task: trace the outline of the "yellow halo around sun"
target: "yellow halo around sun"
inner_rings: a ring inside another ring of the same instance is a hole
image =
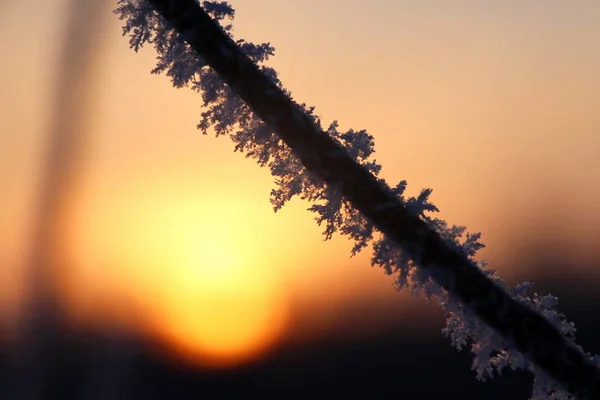
[[[252,206],[242,207],[233,199],[211,199],[199,191],[179,190],[169,185],[148,190],[130,190],[120,195],[113,193],[106,203],[79,213],[74,234],[76,267],[67,279],[71,299],[70,303],[86,301],[83,286],[101,285],[104,296],[88,296],[87,302],[104,301],[95,308],[105,308],[112,298],[118,298],[124,308],[123,299],[142,315],[142,331],[155,337],[181,358],[196,363],[213,366],[230,366],[254,359],[276,342],[284,331],[287,315],[286,301],[275,275],[277,266],[269,265],[269,247],[262,235],[259,216],[252,213]],[[88,265],[85,271],[79,265]]]
[[[179,211],[180,215],[167,218],[173,224],[173,231],[178,233],[165,249],[172,252],[170,257],[175,267],[170,269],[162,283],[164,296],[158,306],[160,318],[154,328],[175,346],[179,353],[187,356],[203,358],[213,364],[227,364],[241,361],[264,349],[281,331],[283,321],[279,289],[273,278],[268,274],[264,264],[265,258],[256,252],[266,247],[253,242],[252,231],[243,227],[243,220],[233,221],[232,215],[217,209],[196,214]]]

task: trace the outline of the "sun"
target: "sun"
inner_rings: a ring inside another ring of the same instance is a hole
[[[111,193],[111,197],[87,206],[79,214],[73,236],[77,255],[75,265],[86,265],[87,269],[78,267],[72,271],[67,291],[71,293],[71,302],[101,302],[90,308],[102,309],[129,308],[142,318],[134,318],[137,330],[141,321],[143,332],[157,339],[172,354],[183,360],[199,364],[220,367],[240,364],[254,359],[267,350],[282,336],[286,326],[288,311],[287,302],[276,274],[277,266],[269,265],[269,246],[261,236],[261,223],[258,213],[252,211],[252,205],[241,205],[233,199],[211,198],[201,191],[154,185],[148,188],[130,188],[123,193]],[[83,289],[87,284],[86,294],[94,292],[90,287],[96,285],[95,292],[101,295],[86,297]],[[112,299],[119,299],[119,305],[108,306]]]
[[[243,228],[244,218],[221,208],[206,209],[177,207],[171,215],[165,215],[169,228],[162,231],[172,232],[163,249],[171,267],[157,275],[165,277],[161,281],[163,298],[156,304],[159,317],[155,329],[174,346],[179,353],[187,358],[202,360],[213,365],[238,363],[254,356],[271,343],[283,327],[281,294],[276,282],[265,267],[265,259],[257,252],[266,247],[254,242],[251,230]]]

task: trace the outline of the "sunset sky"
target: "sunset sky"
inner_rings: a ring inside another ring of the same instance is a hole
[[[433,188],[432,200],[451,224],[466,225],[471,232],[481,231],[486,248],[480,254],[509,281],[534,280],[539,271],[527,271],[525,262],[547,251],[565,251],[574,275],[600,279],[597,248],[600,220],[600,3],[594,0],[480,1],[230,0],[236,11],[234,35],[255,42],[270,42],[277,49],[270,63],[297,100],[314,106],[326,125],[336,118],[342,128],[367,129],[376,139],[376,158],[383,166],[382,176],[392,185],[406,178],[410,196],[427,186]],[[229,139],[202,135],[196,128],[201,112],[201,96],[188,89],[175,90],[165,76],[150,75],[156,53],[149,46],[136,54],[121,33],[121,23],[111,12],[116,2],[107,2],[95,42],[92,76],[86,83],[91,106],[81,130],[86,140],[76,185],[62,232],[65,266],[59,280],[66,305],[73,318],[85,324],[117,323],[159,338],[167,347],[217,363],[252,358],[278,341],[295,336],[361,334],[386,327],[387,309],[405,308],[409,316],[413,302],[393,290],[390,277],[369,266],[369,251],[350,259],[351,244],[341,237],[326,243],[305,202],[296,199],[275,215],[268,199],[274,181],[267,171],[234,150]],[[0,317],[7,321],[19,305],[22,271],[36,198],[59,65],[66,0],[2,2],[0,6],[0,93],[0,185],[4,193],[0,214],[0,278],[5,286],[0,293]],[[350,326],[340,315],[359,315],[367,319]],[[425,332],[440,334],[437,326]]]

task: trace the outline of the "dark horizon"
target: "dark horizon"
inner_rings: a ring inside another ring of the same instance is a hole
[[[467,349],[457,352],[439,331],[420,334],[419,329],[407,329],[407,325],[418,321],[408,321],[399,313],[387,330],[366,336],[344,336],[314,338],[306,341],[282,342],[263,357],[248,364],[232,368],[218,369],[194,366],[181,362],[161,351],[155,343],[128,335],[110,335],[92,331],[63,331],[59,345],[54,351],[60,361],[52,366],[54,374],[43,399],[74,399],[102,398],[102,392],[125,399],[201,398],[215,399],[245,396],[252,398],[334,398],[367,396],[374,399],[401,398],[428,400],[450,395],[463,399],[526,399],[531,393],[532,374],[526,372],[505,370],[502,375],[483,383],[476,380],[474,371],[470,370],[472,356]],[[562,300],[558,308],[578,327],[577,342],[592,353],[600,353],[600,297],[596,285],[564,277],[560,280],[540,280],[535,287],[542,293],[550,291]],[[0,367],[0,393],[10,393],[12,375],[4,357]],[[439,311],[433,321],[442,330],[444,317]],[[419,307],[440,309],[420,300]],[[361,323],[360,315],[354,315],[354,322]]]

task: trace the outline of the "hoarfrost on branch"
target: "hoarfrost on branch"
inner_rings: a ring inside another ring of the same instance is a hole
[[[166,73],[175,88],[188,87],[202,95],[203,108],[197,128],[205,135],[211,130],[218,136],[227,135],[235,143],[234,151],[238,151],[255,160],[262,167],[267,167],[276,181],[270,195],[270,202],[276,212],[295,196],[312,203],[308,210],[314,213],[316,222],[321,226],[326,240],[338,233],[350,237],[354,242],[351,252],[352,257],[370,245],[372,250],[371,264],[382,268],[386,274],[395,276],[395,286],[437,301],[447,314],[446,326],[442,331],[458,350],[469,345],[474,357],[472,368],[482,382],[507,368],[531,370],[535,376],[531,399],[574,399],[569,394],[492,329],[484,323],[459,301],[434,282],[430,274],[423,272],[409,254],[380,232],[342,196],[340,188],[326,184],[308,171],[272,128],[263,122],[250,108],[154,9],[147,0],[119,0],[115,13],[124,21],[123,34],[129,36],[130,47],[136,51],[146,44],[152,45],[157,53],[157,62],[152,74]],[[440,210],[429,200],[433,189],[423,189],[417,197],[404,197],[407,183],[404,179],[391,188],[382,178],[377,181],[388,188],[406,208],[439,234],[451,248],[467,257],[493,282],[508,292],[514,299],[541,314],[574,346],[583,351],[574,341],[575,326],[556,310],[558,299],[550,295],[527,294],[532,283],[526,282],[509,289],[492,269],[487,268],[487,262],[475,260],[476,252],[485,246],[480,242],[481,234],[467,232],[465,226],[449,226],[447,222],[434,216]],[[314,107],[297,103],[299,122],[305,116],[343,148],[345,152],[367,171],[377,178],[382,168],[374,157],[374,137],[365,130],[353,130],[341,131],[337,121],[333,121],[324,129]],[[275,48],[269,43],[256,44],[239,39],[234,42],[282,92],[292,100],[291,93],[283,87],[276,71],[264,63],[274,54]],[[233,38],[233,22],[235,11],[227,1],[202,1],[201,5],[206,13],[219,22],[224,32]],[[586,354],[595,364],[600,366],[600,357]],[[395,202],[380,204],[380,211],[387,207],[396,207]],[[227,48],[222,48],[229,59],[234,57]],[[267,96],[279,96],[278,91],[268,91]],[[195,34],[190,29],[189,38]]]

